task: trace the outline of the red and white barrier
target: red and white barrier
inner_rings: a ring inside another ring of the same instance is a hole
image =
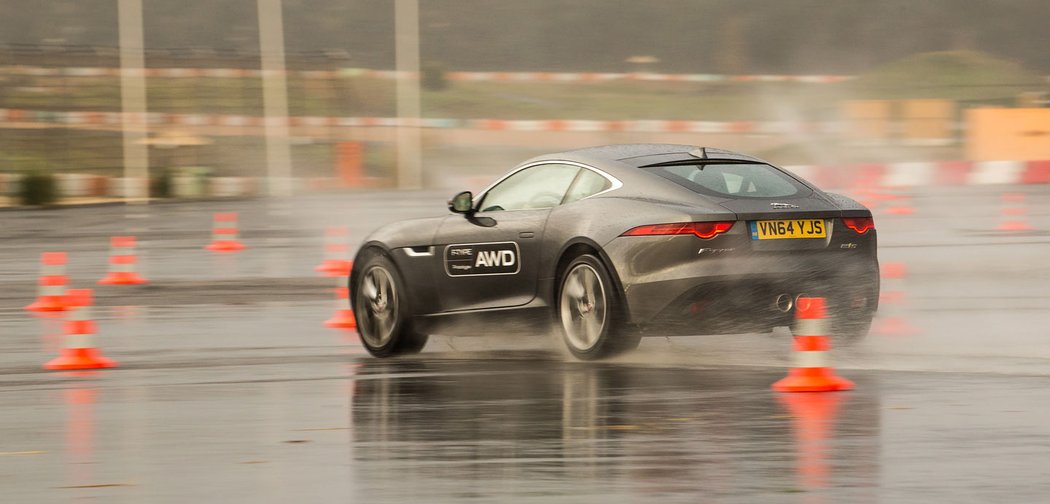
[[[948,161],[845,165],[837,166],[801,165],[784,166],[790,171],[822,187],[829,188],[841,188],[853,186],[861,182],[865,185],[881,187],[914,187],[925,186],[1037,184],[1050,183],[1050,161]]]
[[[474,82],[550,82],[583,83],[629,80],[638,81],[671,82],[788,82],[815,84],[828,84],[851,80],[855,76],[841,75],[736,75],[714,74],[672,74],[643,72],[621,73],[569,72],[474,72],[452,71],[445,74],[448,80]],[[262,71],[255,69],[216,68],[149,68],[141,71],[129,69],[129,73],[140,74],[146,77],[169,78],[259,78]],[[63,68],[24,66],[0,67],[0,74],[21,75],[42,77],[55,76],[82,77],[118,77],[122,75],[121,69],[104,67],[67,67]],[[359,76],[381,79],[415,78],[417,74],[402,72],[356,68],[346,68],[335,70],[317,70],[285,71],[284,75],[310,79],[329,79],[347,76]]]
[[[216,197],[233,197],[250,195],[254,193],[255,184],[253,178],[243,177],[214,177],[209,179],[210,187],[210,195]]]
[[[97,196],[94,192],[94,182],[95,176],[86,174],[57,174],[56,178],[58,194],[65,197],[78,197]]]
[[[110,196],[120,198],[147,198],[149,193],[148,180],[144,178],[132,177],[117,177],[112,179],[109,185],[110,191]]]
[[[844,165],[790,165],[785,168],[823,188],[834,190],[853,188],[902,188],[932,186],[1050,184],[1050,160],[1037,161],[934,161]],[[145,197],[148,189],[145,179],[116,177],[112,178],[83,174],[57,174],[59,195],[63,197]],[[173,192],[176,197],[245,197],[265,193],[265,179],[252,177],[222,177],[200,178],[192,176],[178,176],[173,178]],[[288,185],[294,192],[323,190],[340,187],[340,181],[331,177],[289,178]],[[14,197],[18,193],[22,175],[18,174],[0,174],[0,196]],[[567,128],[582,121],[562,121]],[[547,121],[531,121],[532,128]]]

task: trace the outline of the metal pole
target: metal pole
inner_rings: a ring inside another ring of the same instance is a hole
[[[397,74],[397,112],[400,122],[397,132],[398,187],[402,189],[417,189],[422,187],[421,132],[418,124],[421,113],[420,84],[421,83],[420,66],[419,9],[418,0],[396,0],[395,7],[395,53]]]
[[[149,171],[148,148],[144,141],[148,132],[148,124],[146,118],[146,85],[144,73],[144,53],[142,0],[119,0],[118,9],[118,24],[120,51],[123,148],[123,176],[126,184],[123,191],[125,203],[147,203]]]
[[[282,0],[257,0],[265,124],[268,188],[270,196],[287,196],[291,194],[291,183],[292,169],[288,120],[288,100],[285,70],[285,52],[283,30]]]

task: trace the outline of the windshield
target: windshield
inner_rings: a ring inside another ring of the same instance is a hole
[[[780,198],[806,195],[811,191],[799,182],[772,166],[760,163],[717,163],[653,166],[643,168],[696,192],[706,194],[739,198]]]

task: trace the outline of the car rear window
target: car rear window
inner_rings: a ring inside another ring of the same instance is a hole
[[[739,198],[780,198],[798,196],[810,192],[808,188],[783,172],[770,165],[761,163],[722,163],[715,162],[698,164],[657,165],[643,168],[696,192],[700,193]]]

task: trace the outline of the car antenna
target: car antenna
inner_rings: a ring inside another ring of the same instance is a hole
[[[689,154],[695,157],[703,159],[708,159],[707,153],[705,147],[699,147],[699,148],[689,152]]]
[[[701,146],[699,148],[689,152],[689,154],[695,157],[702,159],[708,159],[707,153],[706,151],[706,147]],[[700,164],[700,170],[703,170],[704,165]]]

